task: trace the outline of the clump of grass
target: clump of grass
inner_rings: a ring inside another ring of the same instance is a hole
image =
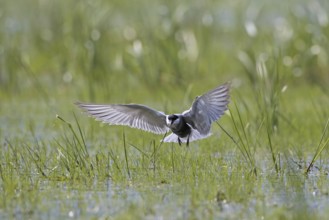
[[[329,138],[328,136],[326,140],[324,140],[326,135],[328,131],[329,117],[328,119],[323,130],[322,135],[316,150],[312,159],[310,163],[305,172],[307,174],[309,173],[314,165],[314,164],[322,152],[328,144],[329,142]]]
[[[217,123],[220,127],[229,137],[238,148],[242,154],[243,157],[248,164],[250,168],[251,173],[253,173],[256,177],[257,175],[257,167],[256,167],[254,151],[252,151],[252,148],[249,134],[247,134],[245,123],[243,121],[239,110],[236,104],[234,102],[237,115],[238,119],[234,119],[236,118],[231,110],[229,110],[232,124],[233,124],[234,130],[238,138],[238,141],[235,140],[217,121]]]
[[[22,159],[20,151],[12,144],[10,140],[6,139],[3,147],[3,151],[1,153],[0,174],[2,190],[3,194],[7,196],[13,194],[18,187],[21,180],[20,179],[19,168],[21,165],[21,159]]]
[[[271,136],[271,132],[269,128],[267,128],[267,134],[268,142],[269,146],[268,144],[270,150],[272,161],[273,162],[276,173],[279,173],[280,171],[280,162],[277,157],[276,155],[278,154],[276,152],[273,145]]]
[[[93,166],[90,160],[90,157],[84,139],[82,132],[76,117],[75,116],[76,123],[78,127],[80,137],[74,130],[72,125],[61,117],[57,115],[56,117],[67,125],[70,131],[73,136],[72,138],[67,137],[64,133],[64,139],[65,143],[63,144],[57,141],[59,148],[59,155],[61,155],[61,162],[71,176],[73,177],[80,174],[87,174],[87,176],[93,176]],[[77,172],[78,170],[83,172]]]
[[[41,149],[37,141],[35,148],[30,146],[31,145],[25,144],[25,149],[27,150],[29,157],[29,158],[34,164],[38,171],[43,177],[47,178],[48,176],[47,172],[46,171],[46,162],[47,156],[43,155],[41,151]]]
[[[278,157],[279,154],[278,149],[273,143],[273,136],[279,134],[279,124],[281,120],[287,123],[292,128],[293,128],[292,124],[286,116],[280,112],[280,101],[283,93],[286,89],[285,80],[281,71],[281,56],[276,54],[268,57],[263,54],[258,57],[252,52],[247,53],[243,52],[240,52],[239,57],[240,61],[243,66],[248,79],[253,88],[253,92],[257,106],[257,114],[258,118],[265,123],[265,133],[268,143],[267,145],[269,149],[274,167],[277,173],[279,172],[280,168]]]
[[[114,165],[121,174],[121,168],[117,160],[113,151],[109,151],[108,155],[100,152],[92,156],[89,154],[83,133],[79,123],[75,115],[74,116],[77,128],[77,132],[73,127],[72,124],[68,122],[57,114],[57,118],[65,124],[68,128],[72,136],[70,138],[65,132],[62,141],[56,140],[54,141],[58,147],[58,156],[57,160],[59,164],[53,171],[53,172],[57,171],[57,175],[53,175],[48,178],[68,178],[73,180],[82,178],[86,180],[96,178],[106,178],[111,177],[109,170],[112,168],[110,164],[110,160],[112,159]],[[128,160],[126,157],[126,161]]]

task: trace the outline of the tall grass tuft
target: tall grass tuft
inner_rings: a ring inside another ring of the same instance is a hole
[[[125,134],[123,131],[123,141],[124,153],[126,166],[127,172],[127,176],[128,174],[129,179],[131,179],[131,175],[129,166],[128,157],[126,142]]]
[[[68,137],[66,133],[65,133],[63,138],[65,143],[60,143],[57,139],[56,141],[59,147],[58,152],[60,156],[60,161],[62,165],[68,173],[71,178],[89,177],[89,178],[95,176],[92,160],[89,155],[82,131],[76,117],[75,118],[76,123],[78,128],[79,136],[74,129],[71,123],[68,122],[58,115],[56,117],[64,123],[69,129],[73,137]]]
[[[267,145],[269,149],[274,167],[277,173],[280,169],[277,156],[279,155],[278,148],[274,145],[273,140],[274,136],[279,134],[279,125],[281,121],[285,122],[292,128],[294,128],[290,121],[280,110],[280,102],[283,92],[287,89],[287,85],[285,85],[285,80],[283,76],[281,64],[281,57],[279,53],[268,55],[266,53],[258,55],[258,57],[253,53],[239,52],[239,59],[244,69],[253,91],[254,97],[257,104],[257,115],[261,121],[265,122],[265,137],[268,141]]]
[[[242,154],[242,155],[248,164],[252,173],[256,176],[257,176],[257,167],[256,167],[254,151],[252,151],[252,148],[249,134],[247,133],[245,124],[242,119],[240,112],[236,104],[234,102],[237,115],[238,119],[234,119],[236,118],[231,110],[229,110],[231,117],[234,130],[238,138],[237,142],[229,133],[224,130],[225,132],[231,139],[238,148]],[[221,126],[220,127],[223,129]]]
[[[329,141],[329,136],[324,142],[324,139],[328,131],[329,117],[328,119],[322,133],[322,135],[316,150],[314,155],[310,163],[305,172],[307,175],[311,170],[311,169],[318,158],[327,145],[328,145]]]

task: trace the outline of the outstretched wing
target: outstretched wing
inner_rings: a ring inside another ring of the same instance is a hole
[[[183,115],[185,118],[186,122],[190,124],[191,126],[199,131],[201,135],[205,135],[209,133],[211,127],[211,123],[218,120],[224,113],[227,109],[227,106],[229,102],[229,94],[230,84],[226,83],[212,90],[201,96],[197,97],[193,103],[191,108],[183,113]]]
[[[144,105],[132,104],[122,105],[124,104],[111,104],[107,105],[89,104],[81,103],[77,102],[76,105],[77,105],[97,120],[114,125],[124,125],[158,134],[163,134],[170,130],[169,129],[166,124],[166,115],[161,112],[155,110]]]

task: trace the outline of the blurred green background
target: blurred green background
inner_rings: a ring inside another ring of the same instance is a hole
[[[0,22],[0,59],[1,65],[0,80],[2,99],[23,97],[27,100],[39,98],[50,101],[65,97],[87,99],[93,101],[104,100],[126,102],[138,100],[145,96],[149,99],[162,101],[171,95],[165,93],[172,91],[184,93],[190,85],[198,89],[210,88],[228,80],[235,82],[238,86],[245,86],[248,79],[256,76],[263,64],[276,63],[276,67],[289,86],[309,84],[320,87],[328,94],[329,75],[328,70],[328,1],[301,1],[297,0],[281,1],[179,1],[68,1],[27,0],[29,1],[1,1]],[[266,73],[271,75],[274,70],[270,69]]]
[[[231,81],[233,86],[232,101],[243,102],[257,101],[262,96],[273,101],[273,94],[280,90],[286,91],[285,95],[276,95],[291,104],[280,113],[294,113],[301,108],[314,108],[314,103],[328,105],[329,84],[328,61],[328,19],[329,3],[325,0],[302,1],[298,0],[280,1],[260,0],[246,1],[114,1],[97,0],[89,1],[59,1],[35,0],[19,1],[0,1],[0,90],[2,121],[2,133],[10,136],[16,130],[7,128],[9,118],[35,122],[53,118],[57,114],[71,117],[75,101],[107,103],[143,103],[164,111],[180,112],[189,107],[194,97],[226,81]],[[13,120],[11,124],[20,123]]]
[[[328,130],[325,124],[329,117],[329,0],[228,0],[186,1],[142,0],[138,1],[120,0],[0,0],[0,7],[0,180],[1,186],[0,217],[9,217],[8,210],[16,217],[34,217],[41,213],[49,217],[103,217],[107,215],[130,217],[161,216],[161,210],[172,212],[174,218],[185,218],[178,210],[187,210],[196,219],[201,219],[204,214],[209,217],[244,218],[304,219],[327,216],[328,189]],[[230,111],[219,122],[237,142],[235,142],[216,125],[213,136],[203,141],[193,143],[191,149],[166,146],[156,151],[155,145],[160,137],[135,130],[104,126],[86,117],[73,105],[75,101],[102,103],[141,103],[168,113],[181,112],[189,108],[194,97],[227,81],[232,83]],[[73,129],[82,136],[77,138],[56,115],[74,123],[74,113],[78,122]],[[128,148],[128,160],[123,149],[126,143],[122,135],[126,130],[127,142],[133,145]],[[306,171],[315,175],[310,180],[304,174],[308,166],[313,169]],[[50,196],[54,196],[53,189],[57,189],[58,197],[43,201]],[[86,145],[77,145],[79,138],[85,138]],[[228,204],[226,209],[216,207],[218,203]],[[170,196],[163,207],[162,201],[169,192]],[[100,212],[89,209],[94,203]],[[68,203],[58,208],[56,201]],[[130,176],[129,163],[133,170]],[[108,197],[112,193],[118,197]]]

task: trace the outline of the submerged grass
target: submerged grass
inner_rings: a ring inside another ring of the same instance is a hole
[[[23,2],[2,0],[0,7],[0,218],[30,219],[39,218],[103,218],[126,219],[132,218],[203,219],[322,219],[328,216],[328,124],[329,112],[327,47],[328,43],[328,3],[324,1],[222,1],[218,2],[208,1],[141,1],[137,3],[125,1],[59,1],[53,2],[28,0]],[[207,139],[191,143],[189,147],[163,143],[163,137],[128,128],[105,126],[73,111],[79,112],[72,103],[78,100],[103,103],[141,103],[169,113],[181,112],[189,108],[193,98],[226,81],[232,81],[231,102],[229,110],[212,129],[213,135]]]

